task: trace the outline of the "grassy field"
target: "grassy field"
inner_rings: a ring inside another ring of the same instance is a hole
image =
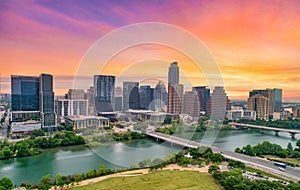
[[[265,158],[268,158],[274,161],[284,162],[286,163],[293,164],[299,166],[300,166],[300,160],[299,160],[295,158],[280,158],[275,156],[269,155],[264,155]]]
[[[111,190],[155,190],[155,189],[164,190],[180,189],[189,190],[220,190],[221,188],[209,174],[205,173],[201,173],[194,171],[158,171],[153,173],[138,176],[124,177],[116,177],[107,179],[90,185],[73,188],[71,189],[78,190]]]

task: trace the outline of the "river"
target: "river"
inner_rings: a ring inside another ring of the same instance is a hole
[[[140,161],[147,158],[165,158],[167,155],[178,152],[181,148],[180,147],[172,146],[168,143],[158,143],[151,139],[143,139],[124,143],[117,143],[106,145],[91,149],[81,146],[66,147],[49,149],[45,150],[42,154],[30,157],[9,159],[0,161],[0,178],[5,176],[10,178],[17,185],[24,181],[27,181],[31,183],[38,182],[42,176],[49,174],[53,177],[57,174],[67,175],[85,172],[91,169],[97,169],[101,165],[111,168],[119,168],[128,167],[132,164],[136,164]],[[286,147],[290,141],[295,148],[296,140],[291,139],[288,133],[279,133],[280,136],[275,136],[273,132],[266,132],[263,134],[254,130],[249,131],[245,130],[226,130],[219,133],[212,146],[214,146],[229,150],[233,150],[237,147],[241,147],[247,144],[255,145],[264,141],[269,141],[280,145]],[[203,136],[203,134],[198,134],[194,136],[194,140],[199,141]],[[297,134],[295,138],[299,138]]]

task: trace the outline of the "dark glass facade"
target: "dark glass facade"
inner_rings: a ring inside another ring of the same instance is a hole
[[[95,75],[94,78],[95,98],[95,114],[98,112],[112,112],[114,107],[114,103],[115,97],[114,92],[115,80],[115,76],[103,75]]]
[[[40,92],[40,109],[42,122],[42,126],[44,127],[55,126],[56,122],[55,118],[54,105],[54,101],[53,82],[53,76],[48,74],[41,74],[39,77],[39,82],[40,88],[39,86]]]
[[[28,76],[13,76],[15,75],[11,76],[11,95],[12,111],[39,111],[39,79],[38,77]]]

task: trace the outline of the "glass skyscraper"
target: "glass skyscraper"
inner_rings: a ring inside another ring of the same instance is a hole
[[[39,111],[39,78],[34,76],[22,76],[12,75],[11,78],[11,97],[12,111]]]
[[[44,127],[54,127],[56,124],[56,118],[54,110],[54,101],[53,82],[53,76],[49,74],[41,74],[39,77],[39,78],[40,100],[39,102],[41,115],[42,125]]]
[[[114,93],[115,85],[115,76],[105,75],[95,75],[94,78],[95,98],[95,114],[97,115],[98,112],[112,112],[114,109],[114,105],[115,97]]]

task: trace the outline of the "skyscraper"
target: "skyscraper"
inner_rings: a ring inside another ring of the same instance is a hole
[[[279,112],[282,111],[282,89],[273,88],[275,89],[273,89],[274,91],[274,110],[275,112]]]
[[[162,81],[159,81],[156,86],[154,90],[155,107],[155,110],[159,110],[159,111],[167,105],[168,99],[168,94],[166,88],[166,87],[163,83]]]
[[[139,109],[139,82],[123,82],[123,111],[125,111],[129,109]]]
[[[200,105],[200,111],[205,111],[206,113],[206,107],[208,100],[210,96],[210,89],[206,88],[206,86],[196,86],[198,87],[193,87],[193,91],[197,92],[198,98]]]
[[[73,100],[81,100],[85,99],[84,94],[85,96],[85,93],[83,89],[69,89],[68,94],[68,99]]]
[[[256,111],[256,117],[260,119],[268,120],[269,118],[269,99],[266,97],[260,94],[256,94],[248,98],[248,100],[247,104],[248,110],[255,111]]]
[[[35,76],[26,76],[12,75],[11,78],[11,101],[12,121],[15,122],[21,121],[25,121],[29,119],[39,120],[40,118],[39,97],[39,78]]]
[[[170,113],[180,114],[182,112],[183,94],[183,85],[181,84],[179,84],[179,70],[178,63],[176,62],[174,62],[170,64],[168,75],[168,103],[167,112]]]
[[[95,113],[93,114],[97,114],[99,112],[112,112],[114,107],[114,103],[115,97],[114,93],[115,89],[114,84],[115,86],[115,76],[105,75],[95,75],[94,78],[95,98]]]
[[[176,62],[172,62],[174,63],[171,63],[169,68],[168,75],[168,84],[178,84],[179,82],[179,70],[178,63]]]
[[[168,87],[168,103],[167,112],[170,113],[174,114],[178,114],[182,113],[182,109],[183,97],[184,86],[181,84],[172,84],[174,85],[169,84]]]
[[[193,120],[196,121],[199,119],[200,111],[200,103],[198,97],[198,95],[196,91],[186,91],[184,95],[183,102],[183,112],[184,114],[188,114],[189,116],[193,117]]]
[[[45,127],[55,127],[56,125],[56,118],[54,108],[54,101],[53,82],[53,76],[49,74],[41,74],[39,77],[39,82],[40,86],[39,91],[40,89],[40,101],[39,101],[41,116],[42,126]]]
[[[263,95],[264,96],[268,98],[269,105],[268,106],[269,111],[267,112],[271,115],[273,115],[274,111],[278,112],[281,111],[282,105],[282,89],[278,89],[274,88],[275,89],[266,88],[268,89],[258,90],[254,90],[249,92],[249,97],[251,97],[257,94]]]
[[[224,119],[226,110],[230,110],[231,109],[231,105],[226,93],[223,87],[215,87],[207,103],[207,115],[219,119]]]
[[[94,115],[95,109],[95,87],[90,87],[87,91],[87,93],[85,93],[85,99],[87,99],[88,103],[88,115]]]
[[[149,104],[153,103],[152,102],[154,98],[154,89],[149,86],[151,85],[148,85],[144,86],[140,86],[139,92],[140,104],[140,109],[147,109],[145,110],[153,109],[154,106]]]

